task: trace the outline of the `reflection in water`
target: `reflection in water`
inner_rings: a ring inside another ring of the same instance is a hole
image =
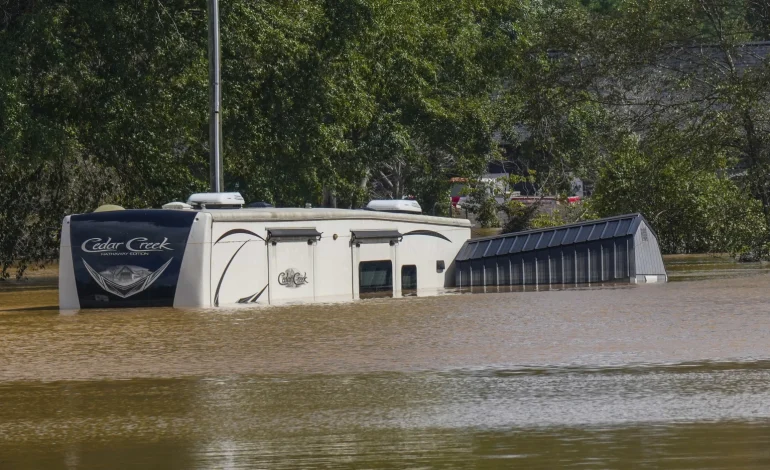
[[[267,466],[287,469],[311,466],[349,468],[407,465],[463,464],[492,468],[512,459],[526,468],[582,467],[625,468],[631,463],[646,463],[653,468],[764,468],[770,461],[767,445],[770,441],[770,390],[765,365],[723,364],[714,371],[710,364],[609,370],[571,370],[385,373],[291,377],[236,377],[213,379],[164,379],[52,383],[11,383],[0,388],[5,403],[0,412],[0,452],[9,468],[101,468],[114,462],[129,462],[139,468],[250,468]]]
[[[365,301],[347,304],[228,310],[115,310],[64,316],[50,310],[36,310],[55,290],[0,291],[0,377],[0,469],[136,468],[463,467],[490,468],[768,468],[770,457],[770,316],[767,306],[770,277],[760,269],[757,275],[651,285]]]
[[[739,277],[770,273],[770,263],[766,262],[738,263],[734,258],[724,255],[674,255],[664,257],[670,280],[675,281],[695,280],[719,277],[723,278],[730,277]]]

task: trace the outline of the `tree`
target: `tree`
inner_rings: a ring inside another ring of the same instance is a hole
[[[501,119],[506,139],[514,148],[514,157],[523,167],[536,168],[544,186],[557,193],[573,174],[595,182],[605,200],[596,207],[602,215],[613,215],[618,211],[646,211],[649,199],[623,193],[637,182],[634,172],[621,177],[611,168],[629,158],[629,142],[639,142],[632,154],[650,164],[645,175],[664,193],[690,198],[709,189],[723,191],[710,197],[737,214],[753,213],[750,225],[756,229],[755,208],[761,207],[764,228],[755,232],[766,238],[770,221],[770,134],[768,108],[770,70],[766,45],[750,43],[763,35],[763,10],[757,1],[719,2],[708,0],[582,2],[566,0],[555,2],[536,12],[526,52],[521,55],[532,58],[512,73],[512,99]],[[658,223],[672,225],[659,231],[670,234],[667,250],[737,249],[713,240],[696,242],[697,237],[716,233],[694,224],[679,224],[674,217]],[[746,231],[732,219],[714,218],[741,241]],[[674,200],[665,201],[672,206],[664,213],[706,210],[706,206],[678,205]],[[732,205],[745,196],[759,203],[748,201],[743,208]],[[767,238],[750,242],[756,246],[766,245]],[[656,209],[665,210],[661,200]]]
[[[416,197],[428,211],[445,206],[451,176],[476,174],[493,151],[491,98],[500,85],[503,67],[515,58],[509,52],[516,39],[510,24],[522,8],[510,0],[413,0],[397,3],[381,0],[299,0],[294,2],[233,0],[222,4],[222,37],[224,162],[226,189],[241,191],[248,200],[266,200],[280,205],[331,202],[350,207],[362,206],[371,196]],[[155,207],[208,187],[206,11],[200,0],[34,2],[19,0],[0,7],[0,196],[17,201],[0,209],[0,260],[3,275],[14,261],[48,259],[56,254],[59,221],[67,213],[88,211],[104,201],[135,207]]]
[[[679,155],[679,147],[665,147],[656,142],[648,143],[628,137],[600,169],[600,177],[591,204],[598,212],[606,214],[643,213],[657,231],[661,248],[666,253],[730,252],[735,253],[762,250],[767,236],[767,228],[764,222],[760,201],[747,196],[726,174],[727,160],[710,156],[713,166],[703,167],[705,156],[689,154]]]

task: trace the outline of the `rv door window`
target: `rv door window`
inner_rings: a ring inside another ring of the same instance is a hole
[[[359,298],[384,297],[392,297],[393,293],[392,270],[392,262],[388,260],[380,261],[367,261],[359,263]]]
[[[417,294],[417,269],[415,265],[403,265],[401,272],[401,280],[402,296],[413,296]]]

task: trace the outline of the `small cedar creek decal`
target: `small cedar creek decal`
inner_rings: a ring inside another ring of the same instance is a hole
[[[303,274],[293,269],[290,268],[285,271],[280,273],[278,276],[278,283],[283,286],[290,288],[296,288],[308,283],[307,274]]]

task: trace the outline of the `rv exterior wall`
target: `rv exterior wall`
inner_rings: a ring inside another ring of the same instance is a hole
[[[67,216],[63,219],[60,246],[59,273],[58,283],[59,285],[59,308],[62,310],[76,310],[80,308],[80,304],[74,274],[74,270],[73,257],[71,247],[71,239],[70,220],[71,216]]]
[[[268,291],[253,303],[320,302],[349,301],[358,298],[359,263],[379,260],[392,262],[393,296],[401,296],[401,274],[404,266],[417,266],[417,296],[435,295],[454,284],[454,274],[451,264],[458,250],[470,235],[469,227],[386,220],[351,219],[347,220],[286,221],[280,222],[242,222],[214,221],[212,232],[212,271],[210,288],[214,294],[215,306],[241,303],[266,287]],[[321,232],[320,239],[281,240],[275,241],[268,238],[268,230],[272,228],[305,228],[312,227]],[[375,229],[397,231],[404,235],[400,240],[381,239],[356,241],[351,232]],[[438,261],[443,261],[448,268],[439,273],[436,267]],[[286,284],[287,276],[297,276],[297,282]]]
[[[193,222],[180,269],[180,274],[174,299],[173,307],[195,307],[211,305],[210,275],[211,271],[211,232],[212,224],[210,214],[202,212],[197,214]]]
[[[176,300],[187,298],[196,289],[194,284],[209,275],[203,270],[206,264],[205,243],[198,243],[207,238],[206,217],[195,211],[163,210],[117,210],[74,215],[64,219],[60,252],[59,296],[61,309],[83,308],[172,306],[180,303]],[[207,287],[194,295],[203,296],[196,302],[190,299],[186,304],[203,302],[207,291]],[[194,246],[187,246],[190,239],[196,242]]]

